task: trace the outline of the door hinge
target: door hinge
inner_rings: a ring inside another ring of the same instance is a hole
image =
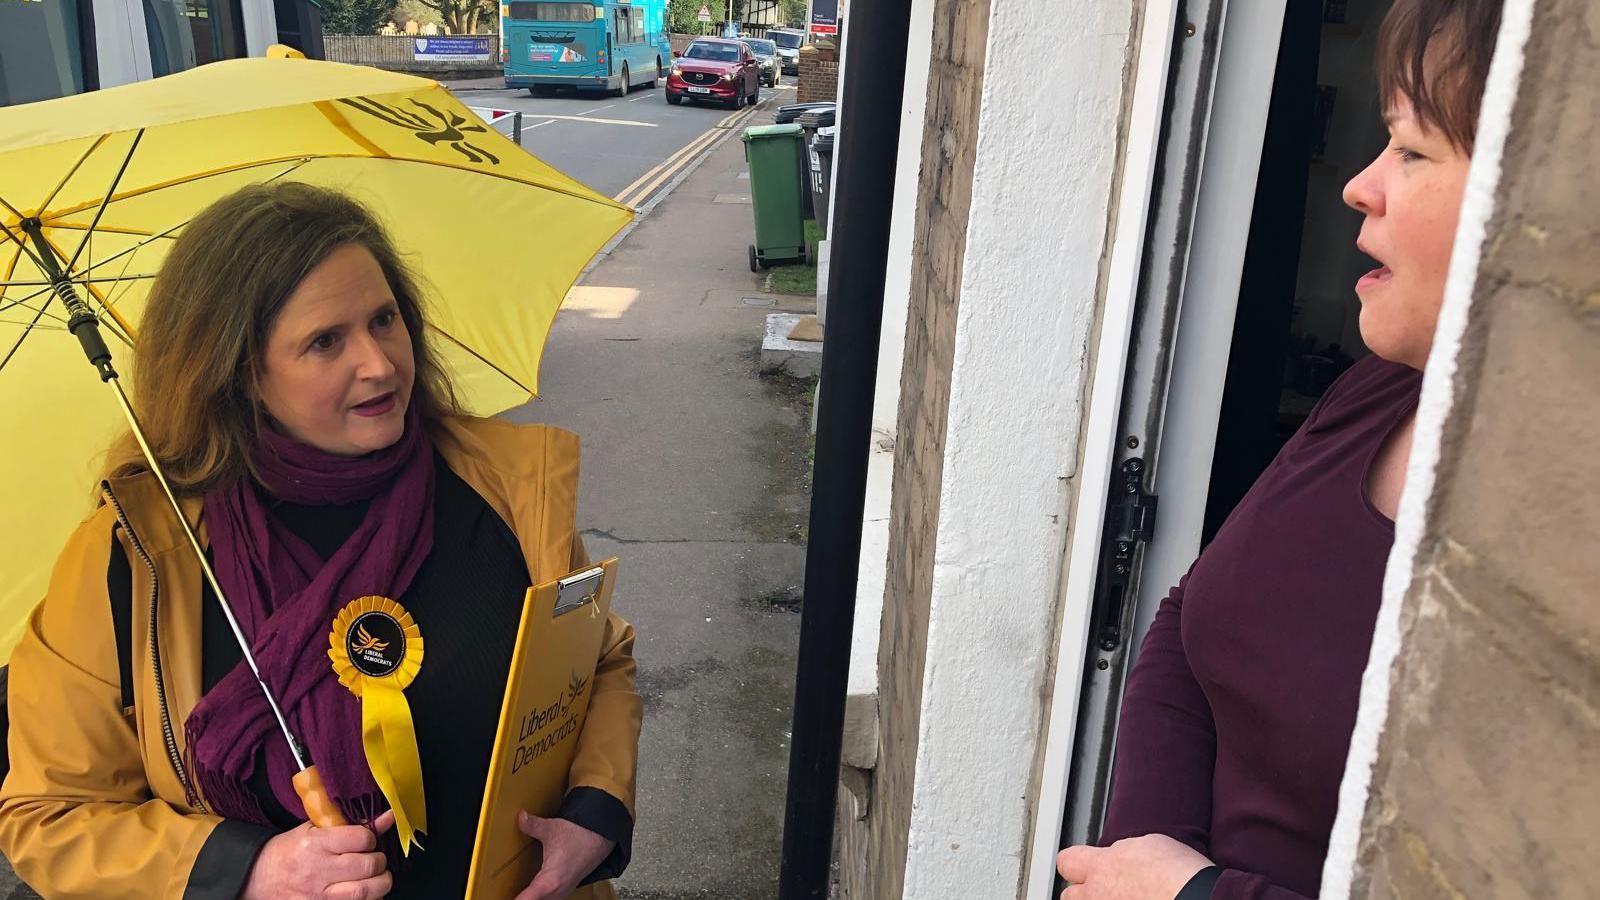
[[[1112,494],[1108,501],[1107,517],[1100,558],[1101,563],[1096,585],[1093,636],[1097,649],[1108,652],[1116,650],[1123,643],[1127,606],[1132,600],[1133,571],[1139,546],[1152,540],[1159,497],[1145,491],[1145,467],[1142,458],[1134,457],[1124,461],[1114,479]]]

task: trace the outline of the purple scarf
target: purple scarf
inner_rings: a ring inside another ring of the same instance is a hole
[[[399,599],[433,546],[434,450],[415,406],[410,407],[402,439],[390,447],[359,458],[337,457],[268,430],[254,459],[261,485],[248,478],[206,494],[204,508],[217,576],[264,677],[288,723],[348,822],[366,822],[387,805],[370,773],[362,747],[360,702],[336,680],[327,654],[334,615],[351,600],[371,593]],[[271,825],[249,785],[259,758],[264,758],[270,787],[280,806],[301,819],[306,815],[290,780],[297,770],[281,730],[244,660],[202,697],[185,723],[190,767],[211,810],[225,817]],[[269,515],[261,492],[296,504],[341,504],[371,500],[363,523],[325,563],[312,548]]]

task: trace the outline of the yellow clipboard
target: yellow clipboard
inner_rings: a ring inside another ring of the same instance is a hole
[[[510,900],[530,883],[541,863],[540,847],[516,826],[520,808],[540,817],[553,817],[561,805],[592,692],[592,683],[606,625],[618,561],[613,557],[527,590],[489,769],[466,891],[467,900]]]

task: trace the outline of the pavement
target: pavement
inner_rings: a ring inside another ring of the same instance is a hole
[[[550,422],[572,429],[584,440],[579,519],[591,554],[620,556],[623,569],[613,605],[638,629],[639,685],[645,704],[633,862],[617,885],[628,900],[754,900],[776,896],[810,484],[810,383],[760,369],[759,343],[768,312],[814,312],[810,299],[761,294],[762,277],[748,271],[745,247],[753,231],[748,183],[737,129],[725,128],[703,146],[683,154],[682,165],[643,208],[646,212],[574,290],[554,326],[542,366],[542,399],[505,414],[513,420]],[[0,899],[34,898],[0,859]]]
[[[544,398],[507,415],[517,420],[551,422],[574,429],[585,442],[579,513],[591,554],[620,556],[624,564],[615,606],[635,624],[645,720],[640,759],[638,821],[631,866],[618,884],[624,897],[636,900],[775,898],[780,843],[809,496],[809,383],[760,371],[758,347],[769,311],[812,311],[813,303],[760,293],[761,278],[749,272],[745,252],[752,228],[741,143],[731,134],[573,291],[551,334],[541,374]]]

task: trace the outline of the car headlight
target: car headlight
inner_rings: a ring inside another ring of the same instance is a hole
[[[722,76],[722,80],[727,81],[732,81],[735,77],[735,73],[731,72],[725,72]]]

